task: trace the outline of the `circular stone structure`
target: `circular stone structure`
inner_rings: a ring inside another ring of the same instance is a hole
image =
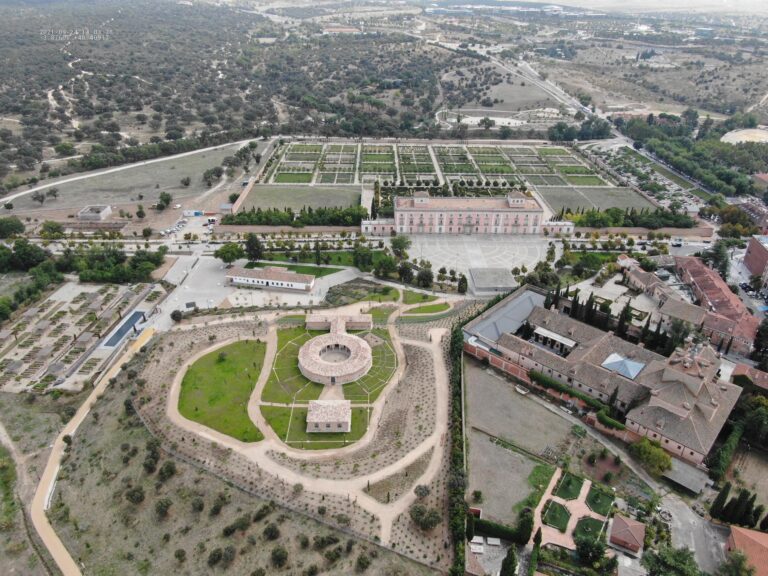
[[[327,385],[344,384],[357,380],[366,374],[372,368],[372,351],[369,344],[361,338],[343,332],[324,334],[313,338],[304,344],[299,351],[298,358],[299,368],[302,374],[311,381]]]

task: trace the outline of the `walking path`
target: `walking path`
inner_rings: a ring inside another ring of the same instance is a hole
[[[393,377],[373,405],[368,428],[364,436],[353,444],[344,447],[319,451],[309,451],[286,446],[266,421],[260,411],[260,397],[269,378],[277,351],[277,326],[273,315],[266,338],[267,346],[262,370],[248,404],[248,415],[266,437],[263,441],[256,443],[244,443],[183,417],[178,410],[178,400],[183,376],[189,366],[202,356],[231,343],[234,339],[221,342],[200,352],[185,362],[178,372],[170,390],[165,414],[173,424],[204,439],[219,443],[239,453],[288,484],[303,484],[309,486],[313,492],[331,494],[354,499],[361,508],[378,517],[381,526],[380,541],[385,544],[389,543],[394,522],[416,500],[416,495],[410,491],[392,503],[381,503],[366,492],[367,487],[401,471],[432,450],[430,461],[422,476],[414,480],[414,484],[427,484],[439,473],[447,445],[446,433],[449,416],[449,377],[443,358],[441,342],[448,330],[443,328],[431,329],[429,343],[401,338],[397,335],[393,317],[387,326],[398,358],[398,367]],[[431,352],[434,363],[437,406],[435,426],[429,437],[399,460],[374,472],[345,480],[319,478],[288,468],[274,460],[270,452],[285,454],[292,458],[309,461],[343,455],[362,450],[373,441],[388,396],[405,374],[406,362],[403,345],[425,348]],[[343,315],[359,311],[369,303],[363,302],[335,309],[330,313]]]
[[[154,334],[154,330],[148,328],[131,344],[121,358],[113,364],[112,368],[104,374],[87,399],[79,408],[74,416],[61,431],[55,441],[31,504],[30,511],[32,522],[38,534],[64,576],[77,576],[81,574],[80,568],[70,554],[54,530],[46,514],[55,486],[62,459],[67,445],[64,441],[65,436],[75,437],[76,431],[98,399],[104,392],[111,379],[119,373],[124,363],[128,362],[141,347],[149,341]]]

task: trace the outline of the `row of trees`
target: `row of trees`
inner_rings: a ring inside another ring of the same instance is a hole
[[[271,208],[265,210],[253,208],[249,211],[244,211],[234,214],[227,215],[222,218],[221,224],[276,226],[291,226],[295,227],[310,226],[359,226],[364,218],[368,217],[368,210],[360,205],[350,207],[321,207],[317,208],[305,207],[297,212],[290,208],[281,209]]]
[[[593,208],[574,213],[569,211],[564,217],[573,221],[577,226],[598,228],[613,227],[640,227],[654,230],[665,227],[686,228],[692,228],[695,224],[694,220],[686,214],[663,208],[657,208],[653,211],[644,208],[640,210],[633,209],[609,208],[604,210]]]
[[[761,519],[766,508],[761,504],[756,504],[757,494],[747,489],[740,489],[737,495],[732,495],[732,482],[726,482],[714,500],[710,508],[710,516],[731,524],[736,524],[751,528],[759,527],[763,531],[768,531],[768,515]]]

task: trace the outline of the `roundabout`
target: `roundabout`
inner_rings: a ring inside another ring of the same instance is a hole
[[[373,358],[371,347],[365,340],[356,336],[344,333],[330,333],[315,337],[304,344],[299,351],[298,360],[300,371],[308,380],[327,385],[345,384],[356,381],[368,373],[372,366]]]

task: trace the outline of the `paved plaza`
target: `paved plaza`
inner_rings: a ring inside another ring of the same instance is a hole
[[[468,235],[464,236],[436,235],[410,235],[412,243],[409,253],[410,258],[422,258],[431,262],[435,271],[443,267],[467,274],[470,268],[508,268],[526,266],[530,271],[537,262],[545,258],[548,244],[551,239],[541,236]]]

